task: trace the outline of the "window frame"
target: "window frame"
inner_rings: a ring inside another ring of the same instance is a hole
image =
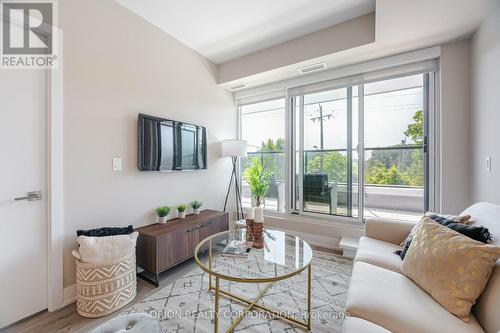
[[[295,81],[278,83],[272,85],[273,90],[262,94],[253,94],[249,97],[244,97],[244,94],[235,95],[235,100],[238,113],[237,121],[238,131],[238,138],[241,138],[242,106],[281,98],[285,98],[285,143],[286,147],[285,168],[285,211],[264,210],[267,216],[300,216],[313,218],[317,221],[335,221],[359,224],[364,224],[364,207],[365,185],[364,179],[364,161],[365,157],[364,144],[364,84],[419,74],[428,73],[428,95],[424,94],[424,103],[427,107],[425,126],[427,134],[427,149],[425,154],[426,162],[424,197],[426,197],[425,209],[439,211],[440,205],[440,188],[439,184],[440,166],[439,155],[440,151],[439,84],[439,65],[437,57],[404,65],[385,68],[378,71],[369,72],[317,82],[311,82],[311,78],[306,78],[302,86]],[[304,100],[303,95],[328,90],[351,87],[358,86],[358,160],[363,162],[358,164],[358,217],[352,217],[309,212],[303,210],[302,176],[295,181],[296,163],[299,163],[299,173],[303,176],[304,160],[303,152],[304,134],[304,126],[299,125],[299,133],[296,133],[296,112],[300,112],[299,122],[303,122]],[[299,204],[296,208],[296,181],[299,182]],[[299,161],[295,160],[297,135],[299,144]],[[296,111],[296,100],[298,96],[300,108]]]

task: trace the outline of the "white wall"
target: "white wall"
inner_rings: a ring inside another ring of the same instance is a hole
[[[441,211],[445,213],[458,214],[471,204],[471,188],[469,163],[470,159],[470,128],[469,124],[470,112],[470,39],[459,41],[442,45],[440,63],[441,99],[441,187]]]
[[[472,134],[471,151],[472,197],[473,202],[486,201],[500,204],[500,81],[500,1],[482,24],[472,39],[472,97],[471,130]],[[485,159],[488,155],[492,158],[492,173],[485,172]]]
[[[222,209],[230,167],[230,161],[219,159],[218,140],[236,137],[236,114],[231,94],[216,85],[216,66],[168,35],[113,1],[109,0],[60,0],[60,18],[64,32],[64,185],[64,287],[71,286],[75,281],[75,265],[70,253],[76,246],[76,230],[104,226],[125,226],[132,223],[136,227],[154,222],[153,208],[162,204],[174,205],[195,199],[203,201],[207,208]],[[137,172],[137,114],[140,112],[203,125],[208,128],[208,170],[195,172],[149,173]],[[111,167],[112,157],[122,157],[123,171],[113,172]]]

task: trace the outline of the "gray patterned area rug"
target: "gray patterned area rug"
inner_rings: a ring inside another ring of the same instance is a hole
[[[213,332],[214,292],[208,290],[208,275],[198,267],[182,278],[177,280],[129,309],[126,313],[148,313],[159,319],[164,332],[186,332],[207,333]],[[343,257],[322,252],[315,251],[312,263],[313,280],[312,287],[312,332],[341,332],[347,292],[352,270],[352,261]],[[274,283],[259,303],[278,310],[288,315],[292,314],[296,318],[304,320],[307,307],[307,270],[298,275],[287,280]],[[234,332],[279,333],[305,332],[302,328],[258,310],[252,310],[237,326]],[[221,295],[220,301],[219,332],[224,332],[245,309],[245,305]],[[254,299],[265,285],[250,284],[229,282],[221,280],[221,288],[248,299]]]

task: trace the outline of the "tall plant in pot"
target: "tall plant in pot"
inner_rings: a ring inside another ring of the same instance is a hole
[[[184,204],[179,204],[178,206],[177,204],[178,217],[181,218],[185,218],[185,215],[187,206]]]
[[[273,172],[267,169],[266,163],[262,164],[259,158],[253,158],[250,163],[250,166],[245,169],[243,175],[244,180],[249,184],[251,191],[252,195],[255,200],[256,207],[255,212],[255,222],[263,222],[263,209],[261,206],[270,188],[270,180]]]
[[[171,208],[172,207],[166,206],[156,207],[155,211],[158,217],[158,223],[162,224],[166,223],[167,217],[170,212]]]

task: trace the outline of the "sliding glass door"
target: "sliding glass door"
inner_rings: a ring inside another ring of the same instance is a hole
[[[358,87],[344,87],[344,88],[328,90],[304,95],[296,98],[295,118],[300,140],[296,142],[296,157],[298,154],[300,167],[296,168],[296,176],[299,180],[296,185],[296,208],[305,212],[338,215],[353,217],[358,216],[357,210],[358,157],[356,150],[358,134],[357,126],[358,94]]]
[[[428,80],[428,74],[420,74],[393,79],[364,84],[364,141],[365,179],[364,190],[365,194],[364,205],[364,217],[376,217],[409,220],[418,220],[427,208],[426,191],[427,153],[425,144],[427,136],[425,123],[427,119],[428,110],[427,95],[427,85],[423,83]]]
[[[387,80],[301,94],[291,98],[292,133],[290,139],[292,143],[292,190],[291,211],[302,214],[320,214],[356,218],[361,220],[365,217],[377,217],[395,219],[416,220],[427,208],[427,169],[426,124],[428,112],[428,84],[428,74],[419,74]]]
[[[256,160],[271,174],[269,192],[264,203],[265,210],[273,212],[322,216],[334,216],[362,222],[364,218],[375,217],[391,219],[416,220],[427,210],[435,195],[429,188],[429,183],[435,184],[433,169],[429,172],[428,132],[433,102],[429,95],[434,83],[434,72],[402,76],[391,75],[390,78],[363,80],[356,77],[342,82],[357,82],[351,85],[341,85],[336,82],[322,83],[288,89],[287,97],[254,102],[240,106],[240,124],[241,138],[248,141],[248,158],[242,160],[241,167],[244,206],[250,206],[252,202],[250,185],[245,180],[245,172]]]

